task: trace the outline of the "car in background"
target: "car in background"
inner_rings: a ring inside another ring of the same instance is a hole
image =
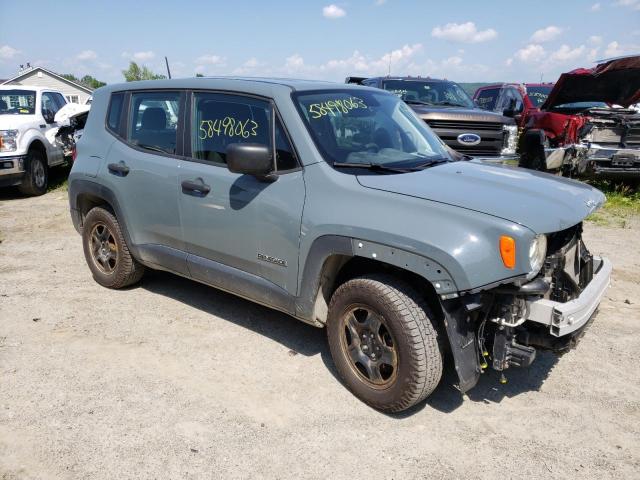
[[[490,111],[498,112],[506,116],[513,117],[520,128],[524,125],[524,120],[530,112],[539,110],[540,107],[546,100],[553,87],[553,83],[500,83],[481,87],[477,89],[473,97],[474,102],[479,108]]]
[[[450,148],[464,155],[503,161],[516,159],[517,127],[513,119],[499,113],[478,109],[469,96],[457,83],[447,80],[419,77],[388,77],[347,77],[346,83],[355,84],[383,89],[395,94],[412,108]]]
[[[562,74],[540,109],[529,112],[526,116],[519,149],[521,155],[520,166],[545,171],[556,171],[568,176],[586,175],[640,181],[640,113],[631,107],[640,100],[640,54],[602,61],[593,69],[578,69]]]
[[[66,160],[62,146],[56,140],[58,126],[55,120],[55,114],[68,103],[61,92],[41,87],[21,85],[0,85],[0,187],[17,186],[21,192],[30,195],[41,195],[47,191],[49,168],[63,164]]]

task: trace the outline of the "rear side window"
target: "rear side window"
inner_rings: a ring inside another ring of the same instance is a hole
[[[267,101],[236,95],[198,92],[193,94],[193,103],[191,125],[191,144],[192,156],[199,160],[203,160],[218,164],[226,164],[226,149],[229,144],[236,143],[257,143],[271,146],[271,105]]]
[[[476,102],[479,107],[486,110],[495,110],[500,91],[500,89],[485,89],[480,92],[476,98]]]
[[[109,107],[107,115],[107,125],[110,130],[118,135],[121,131],[120,126],[122,115],[122,111],[124,100],[124,93],[122,92],[111,94],[111,97]]]
[[[132,144],[147,150],[162,153],[175,154],[177,150],[177,132],[180,103],[180,93],[176,91],[163,91],[161,92],[134,92],[131,96],[131,105],[128,125],[127,140]]]

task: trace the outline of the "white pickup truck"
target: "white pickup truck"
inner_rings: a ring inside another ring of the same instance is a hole
[[[40,87],[17,85],[0,86],[0,187],[18,186],[21,192],[30,195],[41,195],[47,191],[49,168],[63,164],[70,156],[70,151],[58,137],[60,128],[58,112],[68,104],[60,92]]]

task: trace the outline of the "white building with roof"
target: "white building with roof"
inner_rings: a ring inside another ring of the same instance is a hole
[[[42,67],[29,67],[20,71],[17,75],[2,82],[1,85],[23,85],[36,86],[59,91],[65,96],[67,102],[84,104],[88,98],[92,95],[93,89],[84,85],[69,80],[53,72]]]

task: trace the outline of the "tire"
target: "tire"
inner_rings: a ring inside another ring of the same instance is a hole
[[[346,282],[337,289],[331,298],[327,324],[327,332],[331,354],[339,374],[349,390],[357,397],[372,407],[385,412],[398,412],[414,406],[430,395],[437,386],[442,376],[443,357],[432,315],[424,300],[406,283],[388,275],[372,275],[355,278]]]
[[[25,162],[26,170],[22,182],[18,188],[24,194],[32,196],[39,196],[46,193],[48,185],[48,168],[44,154],[39,150],[33,149],[28,152]]]
[[[84,221],[82,235],[85,258],[96,282],[105,287],[113,289],[120,289],[136,283],[141,279],[144,273],[144,267],[132,257],[119,224],[115,216],[104,208],[96,207],[89,211]]]

